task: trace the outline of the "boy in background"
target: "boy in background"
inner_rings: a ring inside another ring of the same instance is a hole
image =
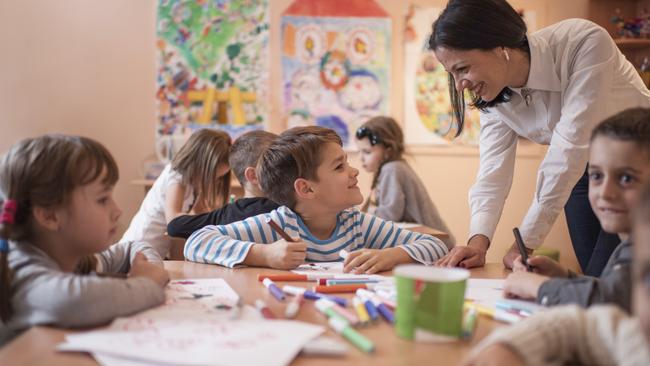
[[[267,198],[259,186],[256,170],[257,161],[263,152],[278,136],[267,131],[257,130],[245,133],[238,138],[231,147],[229,159],[230,168],[237,178],[245,192],[245,197],[208,213],[196,215],[184,215],[171,220],[167,227],[168,236],[187,238],[195,231],[209,225],[225,225],[263,213],[270,212],[280,206]]]

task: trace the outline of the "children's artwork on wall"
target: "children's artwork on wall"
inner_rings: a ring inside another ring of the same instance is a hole
[[[268,118],[269,21],[268,0],[224,0],[208,1],[160,0],[158,4],[157,27],[157,99],[159,123],[156,130],[158,155],[168,159],[173,153],[178,140],[184,141],[192,131],[202,128],[218,128],[226,131],[234,138],[249,130],[263,128]]]
[[[391,57],[391,21],[389,15],[373,0],[295,0],[283,14],[281,23],[282,39],[283,106],[288,128],[298,126],[317,125],[334,129],[342,139],[346,148],[351,148],[355,144],[350,144],[357,127],[370,117],[388,113]]]
[[[466,108],[464,132],[457,138],[453,138],[457,130],[457,126],[453,125],[451,119],[451,105],[448,86],[448,76],[443,66],[428,47],[428,41],[433,23],[441,10],[437,8],[424,8],[411,6],[406,20],[404,58],[405,69],[404,82],[404,91],[405,119],[404,126],[406,143],[412,145],[448,144],[452,142],[464,144],[476,144],[478,140],[479,124],[479,112],[471,108]]]

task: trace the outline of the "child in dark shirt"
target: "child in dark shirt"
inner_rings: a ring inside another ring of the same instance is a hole
[[[229,158],[229,164],[244,190],[245,196],[237,201],[205,214],[180,216],[170,221],[167,227],[168,236],[187,238],[195,231],[209,225],[224,225],[243,220],[251,216],[269,212],[279,207],[276,203],[268,199],[260,189],[256,171],[257,162],[262,153],[278,135],[266,131],[256,130],[241,135],[232,145]]]

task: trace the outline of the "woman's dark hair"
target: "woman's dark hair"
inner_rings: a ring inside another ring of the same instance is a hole
[[[504,0],[450,0],[445,8],[436,21],[432,24],[432,33],[429,39],[429,48],[434,51],[439,47],[461,50],[470,50],[474,49],[489,50],[500,47],[519,49],[529,54],[530,53],[526,34],[527,28],[521,16]],[[454,76],[449,72],[449,90],[452,107],[452,118],[458,125],[456,137],[462,133],[464,122],[465,102],[463,93],[456,90]],[[484,101],[478,96],[474,96],[471,105],[483,111],[500,103],[509,102],[512,92],[509,88],[504,88],[493,101]]]

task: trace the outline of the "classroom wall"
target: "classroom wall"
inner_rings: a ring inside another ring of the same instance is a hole
[[[18,139],[50,132],[86,135],[99,140],[113,152],[120,168],[121,178],[114,195],[124,212],[119,224],[125,229],[143,198],[142,187],[129,184],[131,180],[141,178],[142,164],[153,156],[156,115],[154,98],[155,90],[155,1],[114,0],[110,1],[66,0],[60,1],[11,0],[0,2],[0,42],[3,46],[0,68],[0,152],[4,152]],[[467,191],[473,182],[478,164],[478,150],[473,147],[419,147],[411,150],[410,159],[454,234],[461,242],[466,239],[469,222]],[[488,261],[499,261],[504,250],[512,241],[511,228],[519,224],[533,196],[537,169],[545,149],[536,145],[524,145],[519,148],[514,183],[488,257]],[[400,121],[403,114],[402,87],[402,32],[408,1],[380,0],[379,3],[393,16],[393,60],[391,114]],[[570,17],[587,17],[589,0],[512,0],[514,7],[536,10],[539,27]],[[280,89],[280,16],[292,0],[271,0],[271,91]],[[575,269],[576,263],[569,242],[564,217],[560,217],[547,240],[547,245],[562,249],[562,262]],[[282,131],[280,93],[272,93],[270,130]],[[415,0],[414,4],[444,6],[446,1]],[[360,185],[369,188],[370,176],[362,171]],[[359,166],[357,157],[352,153],[351,161]]]

